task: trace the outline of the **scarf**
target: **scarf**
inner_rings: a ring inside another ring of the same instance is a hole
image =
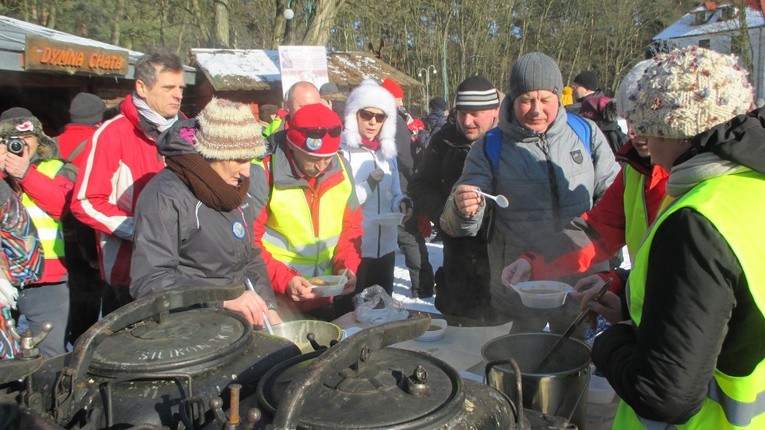
[[[695,186],[705,180],[721,176],[740,173],[752,170],[751,169],[731,161],[725,160],[711,152],[703,152],[678,165],[672,167],[666,186],[666,192],[668,196],[677,198],[688,192]]]
[[[155,111],[141,98],[135,93],[133,93],[133,102],[139,114],[156,127],[160,134],[161,133],[168,129],[179,119],[177,114],[171,118],[165,118]]]
[[[372,140],[365,138],[361,137],[361,144],[366,147],[374,151],[377,151],[380,147],[380,143],[379,139],[376,138]]]
[[[242,183],[238,187],[234,187],[225,182],[210,166],[208,162],[199,154],[183,154],[166,157],[166,163],[168,168],[179,177],[179,178],[203,204],[217,211],[228,212],[233,210],[242,205],[249,189],[249,178],[244,178]]]

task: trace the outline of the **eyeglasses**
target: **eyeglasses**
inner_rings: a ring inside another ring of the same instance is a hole
[[[385,113],[375,113],[362,109],[357,112],[360,117],[365,121],[369,121],[373,118],[375,118],[376,122],[380,123],[386,120],[387,116]]]
[[[294,127],[295,130],[301,132],[309,138],[314,139],[322,139],[327,133],[331,137],[335,138],[341,135],[342,130],[342,126],[334,126],[329,128],[323,127]]]

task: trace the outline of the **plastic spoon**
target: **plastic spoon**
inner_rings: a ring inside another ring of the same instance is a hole
[[[485,197],[495,201],[497,205],[501,208],[506,208],[509,206],[509,202],[507,198],[506,197],[502,195],[498,195],[496,196],[488,194],[479,190],[475,190],[477,192]]]

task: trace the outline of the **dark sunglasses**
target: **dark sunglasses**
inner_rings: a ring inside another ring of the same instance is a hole
[[[376,121],[376,122],[380,123],[386,120],[387,116],[385,113],[375,113],[361,109],[361,110],[358,111],[358,114],[363,120],[368,121],[375,117]]]
[[[342,126],[334,126],[329,128],[321,127],[294,127],[294,129],[304,134],[309,138],[314,139],[322,139],[327,133],[331,137],[335,138],[341,135],[342,130]]]

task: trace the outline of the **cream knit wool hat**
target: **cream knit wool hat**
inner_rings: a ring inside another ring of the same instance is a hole
[[[634,104],[630,103],[626,113],[636,134],[653,137],[683,139],[692,137],[749,110],[753,100],[753,89],[747,78],[747,72],[737,65],[737,58],[733,55],[726,55],[696,46],[691,46],[655,56],[640,78],[635,89]]]
[[[262,127],[253,115],[251,109],[244,104],[223,99],[213,98],[197,116],[199,130],[195,136],[196,149],[204,158],[219,160],[237,160],[252,159],[262,157],[266,152],[266,145],[262,136]]]

